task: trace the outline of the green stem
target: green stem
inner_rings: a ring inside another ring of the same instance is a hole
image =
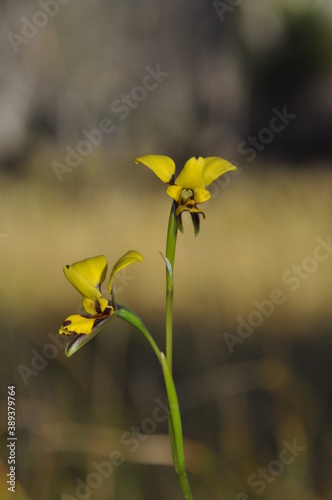
[[[168,399],[169,411],[169,430],[173,461],[184,496],[185,500],[192,500],[190,489],[186,474],[185,465],[183,441],[181,419],[177,395],[173,379],[165,355],[159,349],[153,338],[138,315],[134,312],[124,306],[117,305],[116,316],[130,324],[142,332],[145,337],[154,351],[162,367]]]
[[[169,422],[170,438],[172,432],[172,439],[175,444],[175,456],[173,453],[173,461],[184,496],[185,500],[191,500],[193,499],[187,477],[185,465],[185,461],[182,428],[181,419],[177,395],[173,379],[168,364],[167,360],[163,353],[161,353],[161,361],[165,382],[168,397],[168,401],[170,414]]]
[[[172,331],[173,299],[173,278],[177,233],[177,227],[174,204],[172,204],[169,220],[168,227],[166,247],[166,257],[171,265],[172,275],[167,268],[166,271],[166,357],[171,374],[172,372]]]
[[[177,397],[172,375],[173,323],[173,297],[174,287],[173,283],[175,254],[178,228],[176,220],[175,209],[174,203],[172,205],[169,218],[166,246],[166,359],[162,353],[162,366],[165,379],[170,411],[168,421],[169,435],[174,466],[185,498],[191,500],[192,496],[186,474],[184,455],[182,430],[181,419]],[[167,263],[167,259],[170,265],[170,269]]]
[[[174,265],[177,235],[177,225],[174,205],[172,205],[169,219],[166,246],[166,275],[166,357],[160,350],[140,318],[132,311],[122,306],[118,306],[116,314],[120,318],[126,321],[140,330],[146,338],[153,349],[162,367],[168,399],[169,409],[168,423],[171,448],[174,466],[179,480],[182,491],[186,500],[193,500],[186,473],[181,419],[177,395],[172,375],[172,353],[173,301],[173,285]]]

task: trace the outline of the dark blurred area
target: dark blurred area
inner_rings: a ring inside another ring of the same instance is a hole
[[[328,162],[331,156],[330,132],[332,111],[331,96],[332,39],[331,8],[329,2],[309,1],[239,2],[233,7],[226,2],[185,2],[181,4],[144,1],[134,5],[128,2],[100,1],[92,3],[86,1],[44,4],[31,2],[1,3],[1,168],[13,174],[25,174],[41,148],[49,147],[55,156],[68,144],[75,144],[81,138],[82,130],[96,127],[102,117],[109,117],[115,124],[115,131],[103,141],[102,149],[111,159],[113,150],[145,148],[168,152],[181,160],[193,154],[204,154],[212,148],[233,156],[241,143],[268,126],[275,108],[281,112],[285,108],[295,117],[286,133],[278,134],[261,149],[261,158],[273,158],[304,167],[314,160]],[[139,95],[128,105],[130,113],[124,120],[113,102],[141,83],[148,65],[153,68],[159,65],[165,76],[160,87],[149,91],[143,106]]]
[[[126,324],[117,319],[70,359],[64,356],[64,341],[56,331],[65,318],[79,309],[80,296],[63,277],[62,266],[94,255],[105,254],[111,265],[131,247],[143,252],[144,261],[119,282],[119,300],[142,317],[160,347],[164,351],[164,264],[158,252],[164,250],[170,201],[162,184],[149,170],[134,165],[134,158],[146,154],[165,154],[175,159],[178,170],[190,156],[221,156],[239,165],[238,175],[221,177],[213,186],[198,239],[193,237],[191,223],[184,219],[184,234],[178,237],[174,307],[174,375],[182,411],[187,465],[195,500],[295,500],[332,499],[331,321],[332,105],[332,3],[328,0],[225,0],[176,2],[83,0],[0,1],[0,238],[1,422],[0,491],[2,499],[13,498],[7,484],[7,386],[16,384],[17,465],[17,500],[125,499],[129,500],[182,499],[172,465],[165,418],[165,392],[160,368],[144,338]]]

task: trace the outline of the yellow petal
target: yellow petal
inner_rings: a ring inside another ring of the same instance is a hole
[[[98,313],[97,307],[98,305],[98,301],[92,300],[88,298],[84,297],[86,298],[83,298],[83,303],[82,303],[84,311],[93,316],[97,315]]]
[[[107,299],[103,297],[102,297],[98,299],[100,309],[103,314],[106,308],[109,304]]]
[[[71,284],[85,297],[96,300],[101,297],[100,288],[101,283],[104,281],[107,269],[107,261],[105,256],[101,255],[96,257],[86,259],[73,264],[64,266],[64,274]]]
[[[194,200],[196,204],[202,203],[207,201],[210,199],[211,195],[209,191],[205,189],[201,188],[197,188],[194,192]]]
[[[180,186],[172,185],[167,188],[167,194],[177,202],[179,201],[181,195],[182,187]]]
[[[111,294],[113,278],[115,274],[129,265],[136,262],[143,262],[143,257],[138,251],[132,250],[130,251],[129,251],[118,260],[113,267],[110,277],[108,290]]]
[[[165,183],[169,183],[171,179],[175,172],[175,164],[173,160],[169,157],[162,155],[149,155],[143,156],[135,159],[135,164],[142,164],[146,166],[152,170],[155,174],[160,179]]]
[[[109,305],[107,298],[101,297],[97,300],[92,300],[88,298],[84,297],[83,300],[83,307],[84,311],[88,313],[90,315],[95,316],[101,313],[104,313],[105,310]]]
[[[76,314],[68,317],[60,328],[59,331],[60,334],[70,335],[73,334],[90,334],[96,322],[96,318],[94,316],[93,318],[87,317],[80,315]]]
[[[201,157],[198,158],[192,157],[185,164],[181,172],[175,181],[175,184],[183,188],[190,189],[194,190],[198,188],[205,188],[206,186],[205,179],[203,173],[205,165],[204,159]]]
[[[223,174],[231,170],[236,171],[238,168],[226,160],[218,157],[206,157],[205,160],[205,166],[203,174],[205,179],[206,187]]]
[[[191,213],[197,213],[202,214],[205,219],[205,215],[204,212],[200,209],[196,207],[191,203],[193,202],[189,202],[189,203],[181,205],[178,206],[176,210],[176,216],[178,216],[183,213],[181,212],[188,211]]]

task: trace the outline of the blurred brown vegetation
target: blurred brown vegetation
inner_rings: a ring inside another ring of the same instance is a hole
[[[58,4],[60,10],[15,53],[7,34],[22,34],[23,16],[30,20],[41,7],[34,2],[1,2],[0,176],[1,348],[1,498],[10,498],[6,483],[7,385],[17,384],[17,498],[21,500],[77,498],[77,479],[86,482],[99,464],[117,450],[124,459],[86,498],[145,500],[182,498],[170,460],[166,421],[155,423],[149,436],[143,432],[165,397],[161,370],[143,337],[116,319],[70,360],[64,356],[62,339],[55,335],[61,322],[80,307],[80,297],[63,276],[62,266],[93,255],[106,254],[110,266],[131,247],[142,252],[145,261],[123,273],[117,283],[117,301],[137,311],[164,350],[165,268],[158,251],[164,251],[170,202],[164,185],[146,168],[134,164],[134,157],[151,153],[172,155],[179,170],[189,157],[219,155],[239,164],[239,173],[213,184],[198,238],[194,238],[190,219],[184,218],[184,234],[179,234],[175,268],[174,339],[174,372],[182,411],[188,469],[195,499],[290,499],[319,500],[332,497],[331,384],[331,255],[317,262],[315,249],[331,236],[332,189],[331,154],[331,14],[329,1],[243,2],[221,15],[215,3],[189,2],[164,4],[145,0],[137,4],[100,1]],[[86,131],[95,130],[106,117],[116,128],[76,166],[57,177],[53,162],[65,164],[68,147],[76,150]],[[142,84],[147,68],[158,67],[169,75],[131,109],[122,121],[113,104]],[[263,321],[229,350],[225,334],[236,336],[240,317],[244,321],[279,288],[285,298]],[[269,126],[273,111],[285,108],[297,118],[250,155],[239,146]],[[295,442],[305,448],[294,461],[273,476],[270,472],[263,493],[247,479],[280,458],[286,444]]]

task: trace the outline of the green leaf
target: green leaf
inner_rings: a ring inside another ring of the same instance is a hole
[[[168,258],[161,252],[159,252],[164,261],[165,261],[169,276],[170,276],[171,281],[173,281],[173,275],[172,266]]]

